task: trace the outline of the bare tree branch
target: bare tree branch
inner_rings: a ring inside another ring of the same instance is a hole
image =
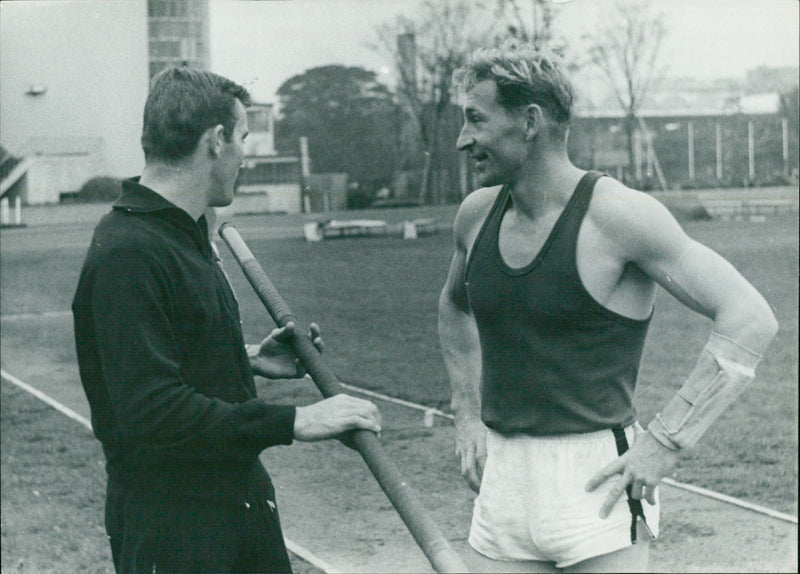
[[[658,64],[663,40],[667,32],[662,14],[653,11],[647,2],[629,2],[618,0],[613,12],[606,22],[589,41],[589,61],[603,72],[626,118],[625,125],[628,142],[629,163],[632,167],[634,162],[634,147],[633,140],[638,114],[653,81],[662,75],[663,71]]]
[[[421,4],[418,17],[414,19],[399,18],[381,25],[377,30],[379,43],[377,48],[391,57],[400,81],[397,87],[397,96],[416,127],[424,149],[424,163],[420,197],[424,201],[428,199],[429,179],[432,166],[436,166],[442,120],[452,98],[452,73],[463,64],[470,53],[478,47],[490,45],[496,22],[487,12],[482,4],[464,0],[427,0]],[[398,36],[412,33],[414,46],[413,63],[404,60],[409,54],[402,55],[398,47]]]

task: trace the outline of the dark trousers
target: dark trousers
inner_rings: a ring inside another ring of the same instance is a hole
[[[146,493],[124,488],[109,479],[107,494],[105,522],[117,574],[190,573],[291,573],[291,567],[283,539],[273,490],[270,485],[269,499],[254,500],[239,504],[217,502],[212,500]]]

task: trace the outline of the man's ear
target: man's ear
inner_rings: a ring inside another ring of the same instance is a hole
[[[220,124],[208,129],[206,132],[208,151],[210,156],[216,158],[220,155],[224,141],[224,127]]]
[[[537,104],[529,104],[525,109],[525,119],[526,125],[525,132],[527,141],[531,140],[542,130],[544,119],[542,108]]]

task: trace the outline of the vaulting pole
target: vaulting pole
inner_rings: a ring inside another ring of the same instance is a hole
[[[370,431],[359,430],[352,432],[353,442],[408,529],[437,572],[468,572],[461,559],[450,546],[447,540],[422,506],[413,495],[410,487],[401,477],[396,467],[385,453],[376,435]],[[256,293],[277,325],[282,327],[291,322],[299,326],[297,318],[292,312],[249,249],[236,228],[231,223],[223,223],[218,232],[230,249]],[[295,353],[303,362],[307,370],[325,398],[344,392],[336,377],[323,361],[321,355],[308,337],[297,328],[290,344]]]

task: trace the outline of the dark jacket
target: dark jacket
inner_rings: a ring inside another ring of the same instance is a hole
[[[204,219],[197,221],[153,191],[132,181],[125,181],[122,196],[97,227],[84,264],[73,303],[75,335],[81,379],[91,408],[94,433],[103,444],[110,478],[130,487],[155,491],[237,498],[243,488],[251,488],[255,477],[266,476],[257,457],[265,447],[292,442],[295,407],[269,405],[258,399],[244,344],[237,303],[229,285],[212,252]]]

